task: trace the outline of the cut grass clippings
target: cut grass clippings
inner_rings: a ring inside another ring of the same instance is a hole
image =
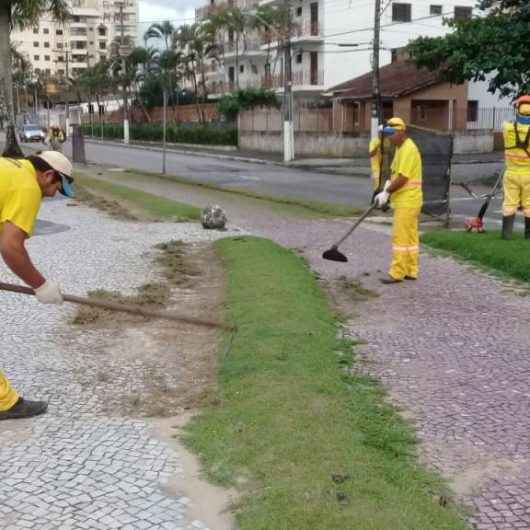
[[[162,197],[131,188],[124,185],[111,183],[90,177],[83,176],[78,178],[82,187],[86,187],[95,191],[109,195],[118,200],[125,201],[129,205],[143,210],[149,215],[157,219],[179,221],[183,222],[188,221],[195,221],[200,219],[201,211],[199,208],[186,204],[166,199]]]
[[[322,291],[302,258],[268,240],[250,237],[223,239],[216,243],[227,272],[226,318],[240,329],[228,342],[219,359],[218,398],[187,426],[184,438],[187,444],[201,456],[210,477],[220,484],[239,486],[242,493],[236,511],[239,528],[245,530],[453,530],[468,528],[452,504],[442,507],[436,499],[445,498],[444,486],[440,480],[417,463],[414,432],[387,403],[379,385],[368,377],[353,374],[345,359],[353,358],[352,343],[337,338],[338,327]]]
[[[484,266],[495,271],[524,282],[530,282],[530,241],[525,241],[520,234],[515,234],[512,240],[502,240],[499,231],[494,231],[480,234],[461,231],[437,230],[423,234],[422,239],[423,243],[437,249],[451,252],[464,259],[478,265]]]

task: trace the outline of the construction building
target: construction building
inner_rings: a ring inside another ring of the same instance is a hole
[[[90,66],[94,65],[103,57],[108,57],[113,41],[121,34],[123,25],[123,34],[128,37],[132,43],[136,42],[138,27],[138,0],[68,0],[70,11],[70,18],[64,23],[55,21],[50,15],[43,16],[35,26],[22,31],[14,31],[11,38],[14,45],[31,63],[34,73],[59,78],[68,75],[74,77]]]

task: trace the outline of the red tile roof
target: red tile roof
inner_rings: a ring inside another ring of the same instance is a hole
[[[406,61],[398,61],[380,68],[380,76],[381,96],[385,98],[397,98],[436,84],[442,82],[439,78],[437,72],[432,72],[426,69],[418,69],[413,62]],[[358,99],[370,99],[372,96],[372,71],[361,76],[340,84],[328,90],[336,97]]]

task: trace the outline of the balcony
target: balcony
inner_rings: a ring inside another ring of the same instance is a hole
[[[264,51],[261,46],[261,40],[257,38],[247,38],[244,42],[240,40],[237,50],[239,57],[250,56],[263,55]],[[224,56],[225,60],[229,60],[230,58],[235,56],[236,52],[236,41],[228,41],[222,45],[224,52]]]
[[[292,87],[293,91],[310,90],[324,90],[324,71],[315,71],[301,70],[292,72]],[[284,78],[283,74],[274,74],[276,75],[262,76],[262,85],[264,88],[275,89],[284,89]]]
[[[301,23],[295,25],[292,34],[292,40],[297,42],[306,41],[311,41],[311,42],[324,40],[323,39],[320,33],[320,26],[319,22],[313,22],[306,20]]]

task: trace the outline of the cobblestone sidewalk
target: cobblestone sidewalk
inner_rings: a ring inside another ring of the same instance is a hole
[[[163,487],[167,480],[184,475],[181,456],[154,435],[146,422],[132,419],[106,416],[99,396],[90,388],[79,384],[74,372],[85,369],[76,359],[87,353],[88,343],[67,341],[70,332],[67,320],[76,310],[67,304],[59,308],[45,308],[29,297],[2,293],[3,321],[0,330],[0,365],[20,393],[34,399],[49,399],[49,413],[35,419],[0,422],[0,530],[76,530],[80,529],[167,530],[199,530],[207,527],[203,522],[189,519],[188,506],[194,499],[169,495]],[[52,278],[59,280],[66,293],[83,294],[95,288],[128,291],[157,278],[148,260],[141,256],[157,243],[174,239],[197,241],[231,234],[203,231],[199,225],[166,223],[127,223],[113,220],[86,207],[66,208],[66,201],[55,200],[43,204],[40,216],[50,221],[39,225],[41,234],[27,242],[31,253],[39,267]],[[18,281],[1,265],[0,274],[6,281]],[[97,333],[92,332],[91,340],[97,340]]]
[[[194,191],[160,180],[135,178],[127,180],[127,185],[153,193],[199,205],[213,199],[226,208],[231,221],[251,232],[302,252],[323,280],[332,281],[344,276],[362,281],[364,287],[377,291],[381,295],[354,308],[360,315],[348,323],[346,333],[369,342],[363,353],[369,362],[364,366],[382,380],[391,397],[415,423],[421,443],[423,459],[447,477],[460,497],[474,508],[470,521],[477,530],[530,529],[530,343],[530,299],[518,296],[501,281],[453,260],[424,253],[421,257],[421,275],[419,281],[384,287],[376,280],[388,268],[390,244],[388,227],[366,224],[340,247],[349,257],[349,264],[339,264],[323,260],[320,255],[352,225],[348,220],[324,221],[287,218],[253,202],[200,190]]]

